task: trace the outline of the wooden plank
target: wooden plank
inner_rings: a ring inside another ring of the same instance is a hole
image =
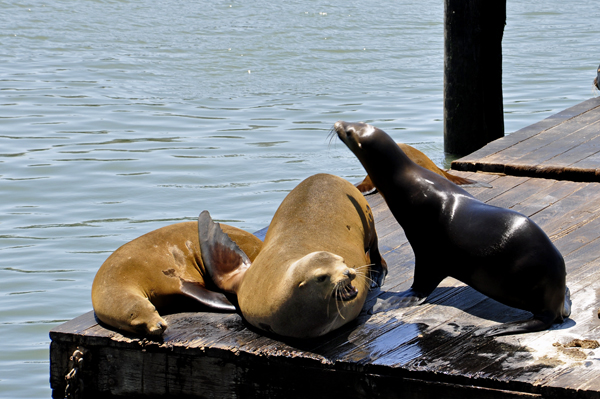
[[[541,168],[545,167],[566,168],[573,167],[587,158],[596,154],[600,151],[600,121],[597,120],[586,126],[578,132],[576,137],[573,135],[562,137],[558,140],[552,143],[553,149],[558,156],[550,157],[539,164]],[[594,170],[598,165],[596,163]]]
[[[533,218],[538,224],[541,217],[534,216],[543,210],[567,196],[585,186],[584,184],[578,184],[566,181],[560,181],[543,179],[553,183],[545,189],[543,189],[528,197],[523,199],[510,208]]]
[[[518,165],[536,165],[554,157],[560,154],[578,144],[586,142],[596,136],[593,125],[598,122],[598,114],[594,112],[586,112],[575,118],[570,119],[539,134],[535,135],[520,143],[516,146],[512,146],[492,155],[488,156],[485,161],[489,163],[503,163],[507,166]]]

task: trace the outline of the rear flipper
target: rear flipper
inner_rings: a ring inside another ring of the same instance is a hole
[[[223,293],[211,291],[202,286],[197,283],[193,282],[182,281],[181,291],[184,295],[193,299],[205,306],[206,306],[213,310],[225,312],[235,312],[236,310],[235,306],[231,303]]]
[[[247,270],[251,264],[250,259],[228,235],[224,233],[219,224],[213,221],[208,211],[204,211],[199,215],[198,222],[198,229],[202,261],[207,272],[217,287],[223,291],[236,294],[239,286]]]
[[[526,333],[542,331],[548,329],[555,321],[560,320],[553,312],[548,311],[535,316],[531,319],[506,323],[486,328],[479,329],[474,332],[474,336],[479,336],[488,337]]]

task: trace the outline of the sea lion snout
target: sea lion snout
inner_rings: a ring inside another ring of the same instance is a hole
[[[355,126],[363,123],[350,123],[342,121],[337,121],[334,125],[334,129],[337,134],[339,139],[343,142],[355,153],[361,146],[359,135],[359,129]]]
[[[341,278],[336,282],[334,290],[333,295],[337,300],[342,301],[348,301],[354,299],[358,294],[358,289],[351,283],[357,276],[355,269],[351,268],[346,268],[341,274]]]
[[[344,276],[347,276],[350,280],[350,281],[354,280],[356,276],[356,272],[354,269],[348,268],[343,273]]]
[[[353,122],[337,121],[334,125],[334,129],[338,136],[352,151],[356,153],[357,149],[362,149],[363,145],[372,141],[372,136],[377,136],[378,128],[363,122]]]
[[[366,127],[370,126],[364,123],[360,122],[353,123],[342,121],[337,121],[334,125],[334,129],[338,135],[338,136],[342,135],[347,136],[355,136]]]

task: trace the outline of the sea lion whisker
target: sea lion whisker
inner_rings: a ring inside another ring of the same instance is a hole
[[[367,275],[365,274],[361,274],[359,278],[363,281],[367,282],[367,285],[370,286],[376,283],[375,280],[374,280]]]
[[[340,296],[339,291],[342,286],[343,285],[339,283],[335,285],[336,295],[336,300],[335,300],[337,312],[342,319],[345,320],[345,318],[341,312],[339,305],[339,302],[341,302],[337,300],[337,296],[338,298]],[[343,303],[342,305],[344,306],[345,304]]]
[[[324,298],[328,301],[326,302],[327,314],[328,319],[329,317],[329,313],[330,303],[332,299],[333,299],[336,304],[336,308],[338,306],[337,302],[338,291],[338,287],[336,283],[334,286],[333,284],[331,288],[332,289],[327,292],[327,296]],[[339,309],[338,307],[338,311],[339,313]]]
[[[330,148],[333,141],[334,147],[337,143],[337,139],[336,141],[337,135],[333,127],[332,127],[329,132],[327,136],[328,142],[328,148]]]
[[[357,272],[356,277],[362,279],[359,281],[366,281],[368,286],[370,286],[376,283],[368,274],[364,273],[358,273]],[[372,266],[376,266],[372,263],[371,264],[367,264],[362,266],[354,267],[354,270],[358,272],[362,271],[364,269],[370,269],[371,272],[375,273],[379,273],[378,271],[373,269]]]
[[[374,264],[372,263],[370,264],[368,264],[361,266],[354,267],[354,270],[357,271],[361,271],[363,269],[368,268],[372,266],[374,266]]]

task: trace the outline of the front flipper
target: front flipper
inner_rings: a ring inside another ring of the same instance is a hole
[[[371,290],[382,286],[388,273],[388,267],[386,262],[383,258],[379,249],[378,236],[376,231],[374,219],[371,212],[369,210],[369,221],[370,241],[368,247],[366,250],[366,254],[369,260],[370,265],[369,270],[369,277],[371,282],[370,289]]]
[[[223,232],[219,224],[214,222],[207,211],[203,211],[198,218],[198,229],[201,255],[206,271],[217,287],[226,292],[232,293],[236,293],[245,273],[250,266],[251,262],[248,257],[228,235]]]
[[[371,281],[370,290],[382,286],[388,273],[388,268],[386,262],[381,255],[378,248],[377,239],[375,239],[375,243],[367,251],[367,256],[369,257],[371,265],[369,269],[369,277]]]
[[[181,290],[183,294],[216,311],[231,312],[235,312],[236,310],[235,306],[231,303],[223,293],[211,291],[196,283],[192,282],[182,281],[182,286]]]
[[[395,309],[419,305],[427,299],[428,295],[417,291],[412,288],[408,290],[385,299],[378,299],[373,307],[372,312],[373,314],[387,311]]]

